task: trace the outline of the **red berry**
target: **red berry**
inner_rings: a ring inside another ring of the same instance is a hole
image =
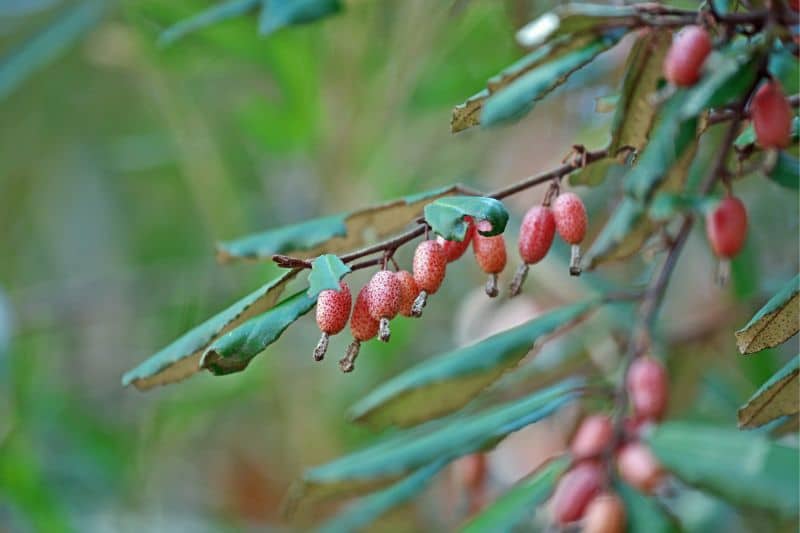
[[[419,294],[420,290],[413,276],[409,271],[402,270],[395,273],[401,285],[401,301],[399,313],[404,316],[412,317],[412,307],[415,300]]]
[[[442,247],[448,263],[459,259],[464,253],[468,247],[473,236],[474,226],[471,217],[464,217],[468,224],[467,230],[464,239],[461,241],[449,241],[440,236],[437,237],[437,241]]]
[[[482,453],[476,453],[464,456],[454,462],[455,473],[461,485],[469,489],[477,489],[483,486],[487,477],[487,465],[486,456]]]
[[[557,485],[551,500],[553,517],[555,522],[562,525],[580,520],[583,516],[590,501],[600,492],[604,478],[604,471],[599,463],[592,461],[583,461],[562,476]]]
[[[584,418],[572,439],[570,447],[571,452],[574,458],[578,460],[596,457],[603,453],[611,442],[613,435],[613,428],[611,420],[608,416],[599,414]]]
[[[416,249],[413,260],[413,277],[419,289],[429,294],[433,294],[437,291],[444,279],[446,271],[447,259],[441,245],[435,241],[431,240],[427,240],[420,243]]]
[[[544,258],[552,245],[556,227],[555,219],[552,211],[548,206],[536,206],[531,208],[525,215],[521,225],[518,245],[521,258],[527,264],[535,264]]]
[[[727,196],[712,210],[706,216],[706,229],[708,238],[715,255],[724,258],[731,258],[739,252],[744,244],[747,231],[747,214],[745,206],[737,197]]]
[[[699,80],[701,69],[712,48],[711,38],[705,28],[698,26],[688,26],[676,35],[666,56],[664,63],[664,74],[667,80],[678,86],[692,86]]]
[[[757,140],[760,145],[765,148],[786,148],[791,143],[792,115],[792,109],[782,90],[779,81],[770,81],[760,87],[753,98],[751,105],[751,117]]]
[[[617,455],[617,467],[622,478],[631,485],[646,493],[652,492],[660,483],[664,475],[663,468],[647,446],[639,442],[633,442],[622,447]]]
[[[476,230],[473,237],[473,251],[477,262],[480,268],[485,272],[491,274],[497,274],[503,271],[506,265],[507,259],[505,243],[503,235],[487,236],[482,235]],[[486,231],[492,227],[487,221],[481,221],[476,228]]]
[[[352,298],[350,290],[347,284],[343,281],[340,282],[340,291],[328,289],[321,292],[318,297],[316,309],[316,321],[321,331],[330,335],[334,335],[342,331],[347,324],[351,310]]]
[[[586,510],[584,522],[583,533],[624,533],[626,529],[626,514],[625,507],[619,496],[611,492],[606,492],[593,499]]]
[[[358,293],[354,306],[350,322],[350,326],[353,337],[359,341],[366,341],[376,336],[379,328],[379,321],[374,319],[369,312],[368,303],[368,286],[364,286]]]
[[[382,270],[375,273],[367,285],[367,295],[368,309],[373,319],[378,320],[385,318],[390,319],[395,317],[400,309],[402,292],[402,287],[399,279],[393,272],[386,270]]]
[[[579,196],[573,193],[570,192],[559,195],[552,204],[552,211],[556,230],[561,238],[569,244],[573,245],[580,244],[584,239],[588,223],[588,218],[584,204]]]
[[[800,0],[789,0],[789,5],[791,9],[797,12],[800,12]]]
[[[658,420],[662,418],[666,411],[668,400],[668,376],[666,370],[660,362],[650,357],[640,357],[631,364],[626,379],[627,388],[634,412],[640,418]]]

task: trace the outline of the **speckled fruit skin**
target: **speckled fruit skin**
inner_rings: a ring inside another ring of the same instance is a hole
[[[413,276],[409,271],[402,270],[395,273],[401,286],[401,302],[399,312],[399,314],[409,317],[412,316],[411,310],[415,300],[419,294],[420,290]]]
[[[722,258],[731,258],[739,252],[745,243],[747,231],[747,213],[744,204],[737,197],[727,196],[713,210],[709,211],[706,217],[706,230],[708,239],[715,254]]]
[[[373,318],[369,313],[368,304],[367,286],[364,286],[359,292],[356,298],[350,322],[350,326],[353,337],[359,341],[366,341],[373,338],[377,335],[379,328],[379,321]]]
[[[552,211],[556,230],[561,238],[569,244],[573,245],[580,244],[584,239],[588,223],[587,213],[583,202],[579,196],[573,193],[570,192],[559,195],[552,204]]]
[[[617,454],[617,467],[621,477],[631,485],[646,493],[651,493],[660,483],[664,475],[663,468],[647,446],[640,442],[632,442],[622,447]]]
[[[660,362],[650,357],[639,357],[631,365],[626,378],[626,383],[630,400],[635,414],[639,419],[660,420],[665,414],[668,402],[668,390],[669,382],[666,370]]]
[[[488,237],[481,235],[476,231],[473,237],[473,251],[477,262],[480,268],[485,272],[489,274],[497,274],[503,271],[507,262],[507,257],[505,241],[503,235],[499,235]]]
[[[528,210],[521,223],[518,245],[520,256],[526,264],[533,264],[542,260],[548,252],[553,242],[556,227],[553,212],[549,207],[537,205]]]
[[[675,36],[664,62],[664,75],[667,80],[678,86],[685,87],[694,85],[699,79],[701,69],[712,48],[711,38],[705,28],[698,26],[687,26]]]
[[[626,513],[624,505],[621,499],[617,494],[611,492],[607,492],[599,495],[592,500],[586,510],[582,532],[585,533],[624,533],[626,529]]]
[[[580,520],[583,516],[590,501],[600,492],[605,474],[603,469],[599,463],[592,461],[582,461],[562,476],[556,487],[551,501],[553,517],[557,524],[566,524]]]
[[[468,225],[464,239],[461,241],[449,241],[440,236],[437,237],[437,241],[442,247],[448,263],[456,260],[463,256],[469,245],[473,237],[474,227],[471,217],[465,217],[465,221],[467,221]]]
[[[779,82],[773,80],[762,85],[753,97],[751,104],[751,117],[758,144],[765,148],[787,148],[791,142],[791,132],[793,115],[791,106],[784,94]]]
[[[419,289],[425,291],[429,294],[433,294],[437,291],[444,279],[446,271],[447,261],[444,251],[441,245],[433,240],[427,240],[420,243],[416,249],[413,259],[412,271],[414,279]]]
[[[334,335],[342,331],[347,324],[351,310],[352,298],[350,290],[347,284],[341,280],[339,291],[329,289],[321,292],[318,297],[316,308],[316,321],[321,331],[330,335]]]
[[[597,457],[604,452],[607,447],[611,442],[613,435],[613,428],[611,420],[607,415],[597,414],[586,417],[581,423],[572,439],[570,446],[570,450],[574,458],[578,460]]]
[[[390,319],[395,317],[400,309],[402,292],[402,287],[395,273],[387,270],[382,270],[375,273],[367,285],[367,302],[370,315],[373,319],[378,320],[382,318],[386,318]]]

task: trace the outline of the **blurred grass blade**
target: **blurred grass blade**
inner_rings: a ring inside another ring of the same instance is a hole
[[[280,337],[287,327],[314,307],[317,296],[309,297],[305,289],[286,299],[266,312],[245,322],[212,343],[206,350],[199,361],[200,367],[210,370],[214,375],[224,375],[244,370],[254,357],[263,351]]]
[[[301,496],[323,496],[333,494],[339,495],[373,489],[390,483],[431,462],[444,457],[450,460],[493,446],[501,439],[511,433],[551,415],[561,407],[579,397],[584,381],[577,378],[572,378],[517,400],[473,414],[456,416],[398,433],[374,445],[306,471]]]
[[[185,379],[200,370],[200,359],[207,346],[224,334],[232,330],[249,319],[266,311],[275,305],[287,284],[297,275],[298,269],[286,272],[233,304],[229,307],[186,333],[166,347],[124,375],[121,382],[125,386],[132,384],[141,390]]]
[[[253,10],[261,3],[261,0],[228,0],[216,4],[206,9],[187,19],[180,21],[162,32],[158,41],[159,45],[166,46],[174,43],[188,34],[201,30],[218,23],[244,15]]]
[[[618,480],[613,486],[620,495],[625,505],[628,528],[628,533],[677,533],[682,530],[669,513],[652,497],[646,495],[624,482]]]
[[[371,236],[381,239],[399,231],[422,215],[424,206],[435,199],[456,194],[467,194],[471,192],[458,185],[451,185],[350,212],[333,215],[285,226],[217,244],[217,258],[222,263],[240,260],[270,260],[273,254],[288,254],[302,258],[314,257],[321,254],[349,251],[365,244]]]
[[[798,274],[765,304],[752,318],[747,325],[735,333],[739,351],[743,354],[751,354],[781,344],[796,334],[800,328],[800,274]]]
[[[343,263],[341,259],[337,256],[332,254],[325,254],[315,259],[312,263],[311,271],[308,277],[309,285],[307,293],[309,298],[317,298],[322,291],[327,289],[340,290],[340,280],[347,274],[351,272],[350,267]]]
[[[737,505],[760,508],[776,512],[786,517],[796,516],[800,508],[800,458],[795,447],[779,444],[756,432],[741,432],[732,428],[723,428],[699,423],[677,422],[666,422],[656,427],[647,439],[654,453],[667,470],[688,484],[703,489]]]
[[[463,241],[468,227],[464,217],[470,216],[476,221],[484,220],[490,222],[491,226],[490,230],[480,230],[481,234],[487,236],[500,235],[505,229],[509,215],[503,203],[493,198],[474,196],[453,196],[438,199],[425,206],[423,215],[433,231],[447,240],[454,241]]]
[[[19,45],[11,48],[0,60],[0,99],[6,98],[37,70],[45,66],[56,58],[78,39],[100,21],[106,10],[106,2],[99,0],[88,0],[65,9],[57,18],[35,35]]]
[[[530,517],[535,514],[536,508],[548,498],[554,487],[557,480],[567,469],[570,463],[570,459],[567,455],[549,460],[537,470],[514,485],[461,529],[461,533],[497,533],[514,531],[516,527],[525,522],[530,522]]]
[[[385,427],[390,425],[407,426],[448,414],[464,406],[486,387],[498,379],[503,373],[512,368],[543,338],[584,318],[600,304],[601,300],[597,299],[559,308],[516,327],[471,345],[429,359],[394,377],[377,388],[356,404],[350,411],[351,419],[377,427]]]
[[[779,417],[800,414],[800,355],[797,355],[767,381],[759,389],[738,412],[739,427],[744,429],[759,427]]]
[[[259,18],[259,34],[266,36],[286,26],[309,23],[339,12],[342,8],[341,0],[261,0],[262,6]]]
[[[359,531],[377,520],[388,511],[409,501],[426,488],[435,475],[449,463],[446,459],[440,459],[428,465],[422,467],[404,479],[387,488],[375,493],[355,502],[335,517],[315,529],[316,533],[346,533],[354,531]]]

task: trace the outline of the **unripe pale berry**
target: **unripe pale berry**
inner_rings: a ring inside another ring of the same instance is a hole
[[[486,287],[486,292],[490,297],[494,297],[498,294],[497,285],[497,276],[505,267],[507,262],[507,258],[505,242],[503,235],[487,236],[481,235],[478,230],[487,231],[491,228],[491,224],[487,221],[480,221],[476,226],[476,230],[473,237],[473,251],[477,262],[480,268],[489,275]]]
[[[705,28],[698,26],[687,26],[675,36],[664,62],[664,74],[666,79],[676,85],[684,87],[694,85],[699,79],[701,69],[712,48],[711,38]]]
[[[574,458],[578,460],[596,457],[603,453],[611,442],[613,435],[613,428],[611,420],[607,415],[597,414],[584,418],[572,439],[570,446],[570,450]]]
[[[419,294],[420,290],[416,283],[413,276],[409,271],[402,270],[395,273],[401,285],[401,302],[399,312],[402,315],[407,317],[412,316],[412,307],[415,300]]]
[[[772,80],[761,86],[754,96],[751,105],[751,117],[758,144],[765,148],[786,148],[791,142],[791,133],[793,116],[791,105],[786,98],[778,81]]]
[[[551,508],[555,523],[562,525],[577,521],[583,517],[589,503],[601,490],[605,474],[604,470],[599,463],[592,461],[584,461],[579,463],[561,477],[557,484],[551,500]]]
[[[612,492],[606,492],[595,497],[590,503],[586,510],[584,521],[583,533],[624,533],[626,529],[626,513],[624,504],[618,495]]]
[[[464,253],[468,247],[473,237],[474,229],[474,224],[471,217],[464,217],[468,225],[464,239],[461,241],[449,241],[440,236],[437,237],[437,241],[442,247],[448,263],[459,259]]]
[[[708,239],[715,254],[722,258],[731,258],[737,254],[743,246],[746,238],[747,228],[747,213],[744,204],[737,198],[733,196],[727,196],[712,210],[708,212],[706,219],[706,227]]]
[[[617,467],[621,477],[629,484],[646,493],[652,492],[662,481],[664,474],[663,468],[647,446],[640,442],[632,442],[622,447],[617,455]]]
[[[341,332],[347,324],[352,304],[352,297],[349,287],[344,281],[340,281],[340,287],[339,291],[330,289],[320,292],[317,300],[316,311],[316,321],[322,333],[320,340],[314,351],[314,359],[318,361],[323,359],[327,349],[329,336]]]
[[[421,317],[422,310],[426,303],[428,295],[433,294],[438,290],[445,277],[447,261],[443,248],[439,243],[433,240],[425,240],[419,244],[415,251],[412,267],[413,277],[420,291],[412,307],[412,316]]]
[[[379,333],[380,322],[371,317],[368,306],[368,287],[364,285],[357,295],[353,308],[353,312],[350,321],[350,327],[354,340],[348,347],[345,357],[339,361],[340,369],[344,372],[351,372],[354,368],[354,362],[358,355],[360,348],[360,343],[371,339]]]
[[[666,370],[660,362],[654,358],[645,356],[637,358],[630,366],[626,379],[627,388],[634,412],[638,418],[656,420],[661,419],[666,411],[668,400],[668,390],[669,382]]]
[[[396,316],[400,309],[402,296],[402,287],[399,279],[394,273],[387,270],[382,270],[375,273],[367,285],[367,306],[371,317],[379,322],[379,339],[387,343],[390,337],[389,321]]]

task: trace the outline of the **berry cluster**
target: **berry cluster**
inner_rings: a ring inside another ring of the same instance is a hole
[[[619,476],[629,484],[646,493],[652,493],[662,484],[665,474],[663,468],[639,436],[646,427],[661,420],[666,411],[668,399],[668,377],[665,369],[658,361],[650,357],[641,357],[634,361],[626,375],[626,386],[632,410],[631,416],[623,420],[617,436],[612,418],[603,414],[596,414],[586,417],[580,424],[571,441],[570,450],[573,460],[571,469],[561,477],[551,498],[551,509],[554,522],[562,526],[583,520],[583,531],[616,533],[625,531],[625,509],[619,497],[612,489],[604,462],[613,458]]]

